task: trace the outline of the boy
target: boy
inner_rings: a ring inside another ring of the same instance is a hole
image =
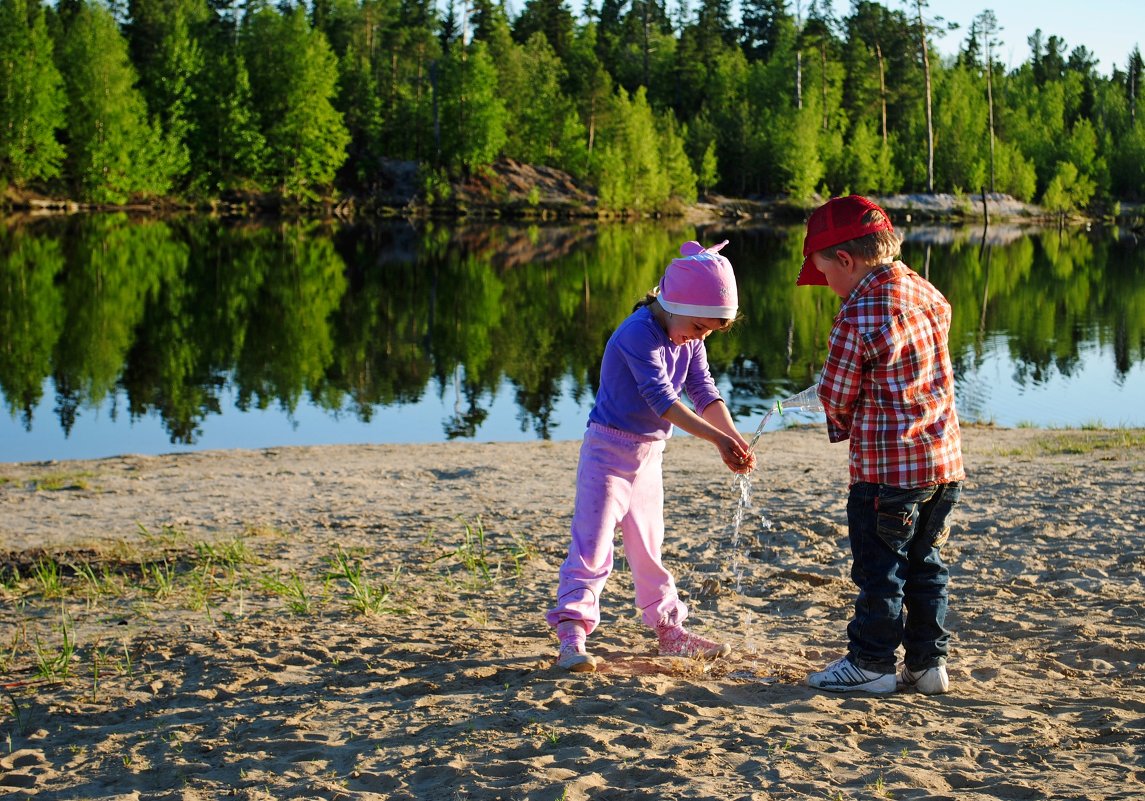
[[[796,285],[827,285],[844,301],[832,327],[818,394],[826,413],[829,439],[834,443],[848,438],[850,485],[847,509],[853,580],[859,589],[854,614],[848,626],[848,654],[807,677],[808,686],[833,691],[893,692],[897,686],[913,687],[926,694],[944,693],[949,687],[946,662],[950,632],[945,629],[948,571],[939,553],[949,534],[947,519],[960,497],[964,473],[948,343],[951,309],[941,292],[897,259],[901,240],[883,209],[865,197],[835,197],[813,212],[808,221],[803,250],[805,258]],[[896,677],[896,649],[901,643],[906,655],[901,671]]]

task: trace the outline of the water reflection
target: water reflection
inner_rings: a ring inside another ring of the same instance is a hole
[[[711,365],[740,419],[811,383],[825,354],[826,337],[839,301],[825,288],[797,288],[792,284],[801,258],[801,229],[688,227],[654,224],[560,227],[459,227],[427,223],[342,226],[302,223],[238,225],[202,218],[132,220],[117,214],[9,224],[0,229],[0,390],[8,412],[27,432],[69,433],[84,413],[106,410],[109,427],[157,416],[171,444],[193,446],[222,415],[273,409],[290,418],[309,408],[368,424],[380,410],[414,407],[432,397],[453,399],[451,409],[421,441],[479,437],[499,394],[510,388],[520,427],[538,438],[552,437],[560,404],[587,405],[594,394],[598,361],[609,333],[657,278],[682,239],[732,240],[724,252],[738,269],[743,320],[730,333],[708,339]],[[995,226],[984,240],[981,229],[907,228],[906,261],[933,281],[953,303],[952,354],[958,374],[961,412],[966,419],[997,419],[997,360],[1003,355],[1011,388],[1019,391],[1075,376],[1096,360],[1111,359],[1111,387],[1089,390],[1117,392],[1145,355],[1145,249],[1117,232],[1031,231]],[[1143,424],[1132,416],[1105,422]],[[385,442],[393,432],[379,430],[373,438]]]

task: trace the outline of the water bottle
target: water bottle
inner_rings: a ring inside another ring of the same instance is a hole
[[[786,411],[801,411],[814,414],[825,412],[817,394],[818,384],[816,383],[791,397],[777,402],[777,409],[781,415]]]

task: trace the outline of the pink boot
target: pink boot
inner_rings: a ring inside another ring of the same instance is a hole
[[[596,658],[587,653],[585,646],[586,635],[584,626],[578,621],[561,621],[557,627],[557,632],[560,643],[560,648],[557,664],[559,668],[573,672],[594,672],[596,667]]]
[[[707,659],[727,656],[731,651],[731,646],[726,643],[721,644],[687,631],[681,624],[674,626],[657,628],[659,643],[659,655],[664,656],[669,656]]]

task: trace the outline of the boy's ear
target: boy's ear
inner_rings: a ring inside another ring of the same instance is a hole
[[[853,269],[856,263],[854,256],[848,251],[840,249],[835,252],[836,261],[838,261],[842,268],[848,271]]]

